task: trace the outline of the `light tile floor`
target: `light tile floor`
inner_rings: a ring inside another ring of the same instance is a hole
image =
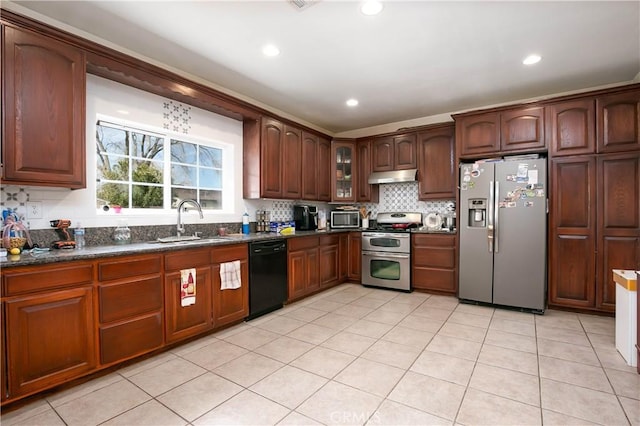
[[[311,424],[426,425],[531,424],[564,425],[571,424],[640,425],[640,377],[617,353],[614,343],[615,319],[549,310],[543,316],[457,303],[457,298],[416,293],[407,294],[346,284],[286,307],[274,313],[203,338],[73,388],[46,397],[17,410],[1,415],[2,425],[163,425],[262,424],[300,425]]]

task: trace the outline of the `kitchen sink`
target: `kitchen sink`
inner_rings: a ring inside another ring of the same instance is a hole
[[[190,236],[187,235],[183,236],[173,236],[161,238],[149,242],[154,243],[187,243],[192,242],[194,243],[198,242],[207,243],[211,242],[212,243],[219,242],[228,241],[228,238],[224,237],[208,237]]]

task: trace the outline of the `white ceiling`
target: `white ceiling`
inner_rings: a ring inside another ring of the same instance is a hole
[[[542,2],[538,1],[486,2],[386,1],[379,16],[362,16],[356,1],[321,1],[301,11],[285,1],[51,1],[16,1],[12,3],[39,13],[171,67],[179,69],[333,133],[552,94],[633,80],[640,71],[640,2],[596,1]],[[282,52],[277,58],[265,58],[260,51],[265,43],[275,43]],[[525,56],[535,52],[544,58],[539,64],[528,67],[520,63]],[[357,108],[346,108],[345,100],[356,97],[361,102]]]

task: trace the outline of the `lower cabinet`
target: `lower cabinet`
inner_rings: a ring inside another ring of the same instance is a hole
[[[455,235],[429,234],[412,234],[412,274],[413,278],[412,283],[414,289],[444,293],[456,294],[457,290],[456,267]]]
[[[211,252],[212,262],[213,304],[213,327],[217,328],[243,319],[249,315],[249,290],[248,285],[249,279],[248,246],[247,244],[224,246],[217,248],[213,248]],[[241,288],[221,290],[220,263],[232,261],[240,261],[241,275]]]
[[[320,237],[319,256],[319,265],[320,287],[325,288],[333,286],[340,282],[340,274],[339,249],[340,235],[327,235]]]
[[[316,291],[320,288],[319,271],[319,262],[318,257],[320,240],[318,236],[312,236],[308,237],[299,237],[288,240],[288,301],[292,301],[303,297]]]
[[[347,277],[350,281],[361,282],[362,243],[362,237],[361,232],[350,232],[348,236],[348,255],[342,254],[342,257],[346,257],[348,260],[348,267]]]
[[[80,261],[54,265],[6,268],[2,272],[2,325],[3,338],[2,345],[3,401],[14,400],[63,383],[93,371],[97,365],[97,342],[95,330],[93,277],[94,267],[91,262]]]
[[[9,326],[6,330],[9,395],[13,398],[32,393],[60,384],[95,369],[97,361],[93,311],[93,289],[90,285],[76,288],[60,290],[14,298],[6,301],[6,319]]]
[[[163,284],[161,272],[161,255],[144,255],[142,256],[125,256],[106,261],[98,262],[98,297],[100,364],[106,365],[132,358],[162,347],[164,342],[163,317]]]
[[[213,326],[212,305],[212,277],[210,253],[210,249],[198,249],[186,250],[165,255],[165,334],[167,343],[172,343],[211,330]],[[182,306],[182,287],[181,270],[195,268],[195,303],[190,305]]]

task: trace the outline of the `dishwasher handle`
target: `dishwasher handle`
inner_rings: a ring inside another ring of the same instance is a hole
[[[258,242],[250,244],[250,251],[251,255],[265,255],[282,252],[286,252],[287,244],[286,246],[286,241],[270,241],[268,242]]]

